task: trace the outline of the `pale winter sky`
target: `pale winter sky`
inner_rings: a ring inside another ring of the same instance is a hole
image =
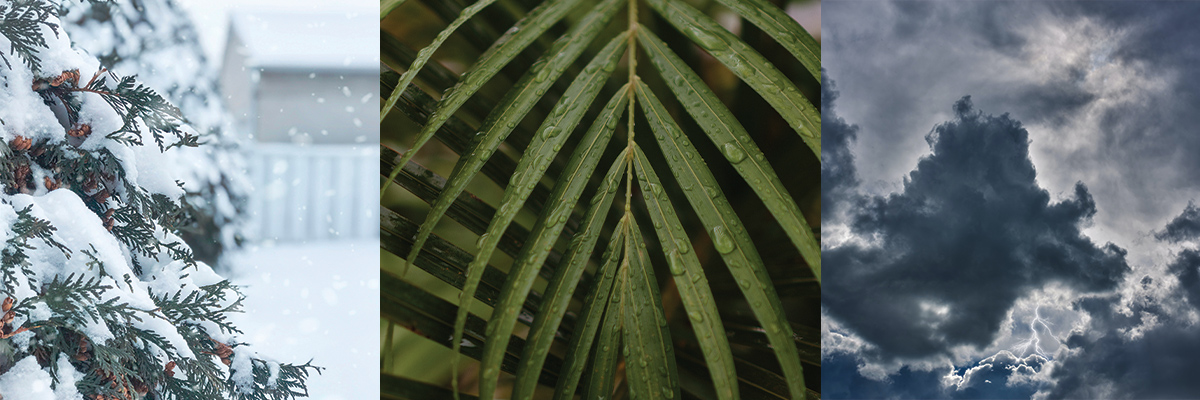
[[[378,2],[371,0],[354,0],[338,1],[316,0],[174,0],[191,14],[200,35],[200,40],[211,65],[219,66],[228,28],[229,12],[237,10],[256,11],[318,12],[363,13],[373,15],[378,14]],[[368,40],[378,40],[376,34],[372,28],[364,27]]]

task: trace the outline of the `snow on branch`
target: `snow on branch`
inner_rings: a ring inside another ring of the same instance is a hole
[[[122,76],[101,66],[97,59],[72,47],[68,34],[60,31],[59,4],[45,0],[0,0],[0,171],[0,399],[40,391],[58,398],[95,400],[174,399],[289,399],[308,395],[305,384],[310,372],[321,370],[309,362],[302,364],[281,363],[252,351],[250,345],[239,342],[242,332],[228,320],[229,313],[241,311],[243,296],[236,287],[196,259],[191,248],[180,238],[181,230],[195,219],[182,183],[184,178],[178,151],[201,144],[183,112],[131,74]]]

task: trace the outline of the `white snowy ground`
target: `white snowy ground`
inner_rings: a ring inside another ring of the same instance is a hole
[[[288,244],[252,248],[240,256],[238,267],[229,278],[241,287],[246,296],[244,313],[232,316],[236,325],[246,333],[243,339],[261,354],[281,362],[300,363],[313,359],[313,364],[326,368],[321,375],[313,375],[309,381],[310,398],[317,400],[373,399],[378,397],[378,323],[379,305],[378,240],[347,241]]]

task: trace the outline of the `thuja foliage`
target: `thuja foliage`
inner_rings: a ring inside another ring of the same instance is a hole
[[[249,180],[246,175],[239,133],[222,101],[216,76],[198,41],[197,31],[184,11],[173,0],[110,0],[102,2],[70,1],[62,3],[61,29],[75,39],[79,49],[96,56],[102,67],[127,73],[155,69],[155,73],[139,75],[137,79],[141,84],[156,88],[161,96],[177,106],[197,134],[195,140],[204,145],[195,148],[183,146],[175,152],[185,166],[181,172],[188,184],[187,202],[193,222],[181,228],[181,237],[190,245],[196,259],[204,261],[218,271],[230,268],[231,258],[225,256],[237,250],[244,243],[248,211]],[[161,68],[165,61],[169,61],[170,68]],[[146,30],[153,30],[157,34],[145,35]]]
[[[136,78],[102,68],[97,60],[75,49],[59,27],[58,4],[46,0],[0,1],[0,52],[5,62],[0,68],[0,299],[0,396],[47,392],[47,398],[100,400],[125,399],[288,399],[307,395],[305,381],[318,367],[277,362],[258,354],[237,339],[243,333],[229,321],[229,313],[240,311],[243,298],[237,287],[211,271],[179,237],[180,228],[193,221],[183,184],[172,161],[176,150],[201,145],[181,111]]]
[[[35,53],[35,49],[47,46],[41,31],[43,25],[57,32],[58,26],[47,21],[49,16],[55,12],[53,4],[48,2],[34,1],[15,1],[8,4],[0,5],[0,15],[3,15],[4,22],[0,27],[0,34],[9,39],[12,53],[17,54],[27,66],[36,72],[39,68],[39,58]],[[0,59],[11,69],[11,64],[6,55],[0,54]]]

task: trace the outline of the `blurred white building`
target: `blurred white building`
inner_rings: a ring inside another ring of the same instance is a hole
[[[378,236],[378,101],[378,37],[370,27],[378,25],[372,14],[262,12],[234,12],[231,16],[220,74],[221,87],[239,130],[248,134],[249,166],[255,187],[252,208],[255,218],[252,230],[260,240],[281,242],[370,237]]]

